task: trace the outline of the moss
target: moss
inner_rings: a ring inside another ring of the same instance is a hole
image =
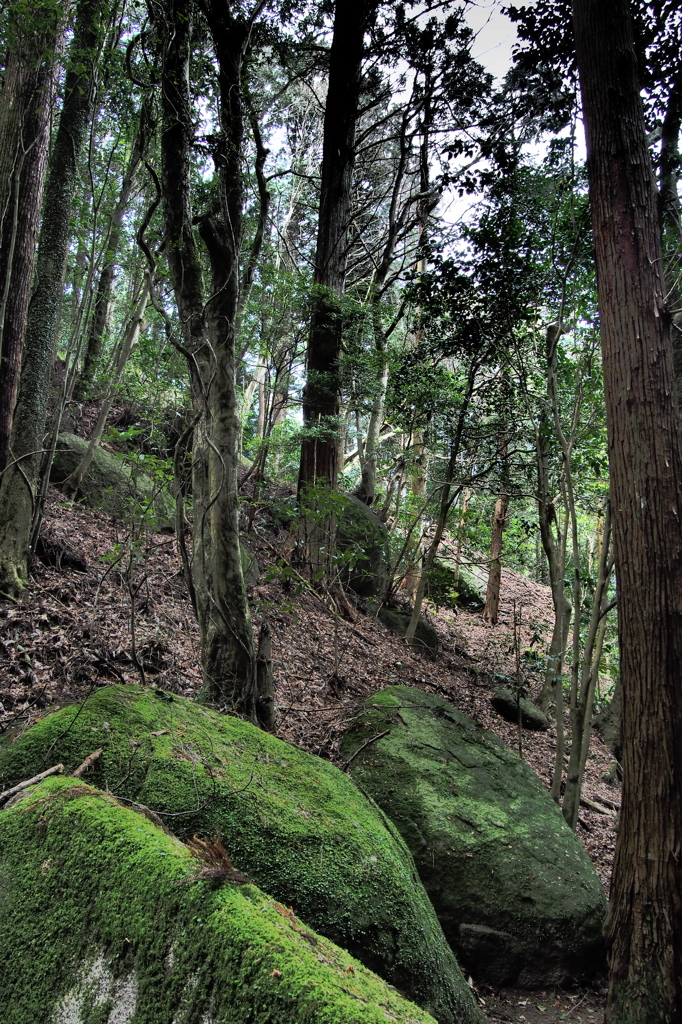
[[[108,1020],[138,1024],[189,1024],[199,1020],[212,1024],[285,1024],[384,1024],[388,1020],[427,1024],[434,1019],[407,1001],[341,949],[313,933],[286,909],[254,886],[217,885],[195,880],[195,862],[188,850],[141,815],[121,806],[114,798],[72,779],[49,779],[0,814],[0,955],[6,966],[0,997],[0,1018],[4,1024],[29,1024],[49,1020],[56,1024],[105,1024]]]
[[[128,509],[131,502],[147,512],[149,523],[157,530],[174,531],[174,503],[169,494],[158,487],[150,477],[143,473],[133,475],[131,471],[120,459],[102,447],[98,447],[78,491],[78,496],[91,507],[100,509],[117,518],[129,517]],[[59,436],[52,466],[51,481],[58,487],[77,467],[88,448],[89,441],[75,435],[66,433]]]
[[[440,698],[407,687],[393,686],[373,696],[344,739],[343,751],[350,756],[369,737],[388,730],[388,734],[359,753],[351,768],[353,776],[395,822],[409,848],[449,941],[474,974],[496,984],[515,982],[541,985],[596,973],[605,965],[601,930],[605,912],[604,894],[591,862],[534,772],[511,750]]]
[[[360,793],[349,777],[336,768],[241,721],[156,690],[116,686],[97,691],[84,704],[50,714],[25,733],[0,748],[0,787],[12,784],[60,761],[70,771],[99,746],[104,752],[88,772],[88,780],[122,798],[141,803],[162,815],[167,826],[181,837],[220,835],[235,866],[282,903],[293,906],[303,919],[432,1012],[442,1022],[473,1022],[482,1020],[428,900],[403,841],[378,808]]]

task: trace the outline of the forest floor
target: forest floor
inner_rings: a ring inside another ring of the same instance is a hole
[[[28,590],[20,602],[0,601],[0,732],[15,720],[30,724],[52,703],[80,702],[93,688],[113,682],[151,683],[191,698],[200,686],[198,631],[187,594],[173,535],[153,534],[132,542],[130,530],[99,513],[71,503],[51,489],[42,534],[49,554],[35,561]],[[371,616],[357,611],[352,622],[332,612],[325,596],[316,594],[291,571],[268,580],[268,567],[289,556],[286,534],[273,533],[264,515],[257,515],[245,540],[260,562],[261,579],[249,592],[256,625],[267,616],[272,634],[279,737],[341,765],[340,738],[367,696],[389,684],[416,686],[443,696],[514,749],[519,749],[519,729],[500,718],[489,701],[501,677],[514,678],[516,663],[513,622],[520,617],[520,651],[525,652],[524,675],[531,699],[541,683],[534,661],[549,644],[552,615],[549,589],[509,570],[503,570],[499,624],[487,626],[478,612],[438,610],[427,602],[426,616],[439,633],[442,648],[435,663],[408,645]],[[478,992],[489,1021],[595,1021],[604,1010],[601,991],[573,992],[558,989],[544,992]],[[615,842],[615,814],[602,814],[584,806],[577,831],[604,885],[608,887]],[[619,788],[603,780],[614,760],[596,735],[587,762],[584,792],[589,799],[619,802]],[[552,778],[557,731],[544,732],[521,732],[521,754],[547,786]]]

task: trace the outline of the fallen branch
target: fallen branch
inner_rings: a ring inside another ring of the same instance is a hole
[[[99,748],[92,753],[71,773],[73,778],[80,778],[85,771],[100,757],[103,752],[102,748]]]
[[[347,771],[353,760],[366,748],[372,743],[378,740],[389,733],[391,730],[386,730],[375,735],[366,741],[352,754],[343,767],[343,771]]]
[[[581,805],[593,811],[611,817],[615,817],[615,810],[589,799],[589,798],[582,796],[580,800]],[[608,802],[615,808],[615,805],[610,801]]]
[[[49,769],[31,778],[20,783],[6,791],[0,794],[0,807],[11,799],[11,797],[34,784],[38,783],[47,777],[63,771],[63,764],[57,764]]]

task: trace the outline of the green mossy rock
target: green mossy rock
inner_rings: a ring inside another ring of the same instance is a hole
[[[110,686],[97,691],[81,706],[65,708],[47,716],[22,735],[0,747],[0,789],[37,773],[47,765],[60,762],[70,771],[100,746],[104,753],[88,771],[87,780],[123,799],[134,800],[161,814],[168,827],[181,837],[213,838],[218,832],[234,864],[262,889],[295,910],[312,927],[346,949],[444,1023],[472,1024],[483,1021],[440,927],[402,839],[380,811],[359,792],[348,776],[333,766],[235,718],[223,716],[183,698],[134,686]]]
[[[30,790],[0,816],[0,956],[5,966],[0,994],[0,1019],[6,1024],[261,1024],[384,1024],[387,1020],[415,1024],[435,1024],[428,1014],[402,999],[393,989],[329,941],[311,932],[289,911],[254,886],[196,879],[201,865],[184,846],[137,812],[124,807],[109,795],[73,779],[51,779]]]
[[[362,598],[381,597],[385,594],[389,580],[388,535],[386,528],[372,509],[355,496],[347,494],[335,496],[335,509],[338,519],[336,544],[340,552],[354,552],[358,555],[344,575],[344,583],[353,593]]]
[[[387,730],[388,734],[364,749],[352,763],[351,774],[393,820],[406,841],[450,944],[474,976],[496,985],[516,983],[532,987],[585,978],[601,971],[605,966],[602,930],[606,906],[601,884],[588,857],[532,769],[498,739],[477,726],[445,700],[409,687],[391,686],[368,700],[364,711],[344,738],[343,751],[349,756],[370,737]]]
[[[526,697],[522,696],[517,700],[517,695],[511,688],[503,686],[497,689],[491,698],[491,703],[495,710],[506,720],[514,723],[518,722],[519,710],[521,715],[521,724],[523,728],[536,731],[546,731],[549,726],[549,721],[543,711],[534,704]]]
[[[440,643],[437,631],[430,623],[420,619],[415,630],[415,647],[434,660],[438,654]],[[411,616],[407,613],[398,609],[381,606],[378,612],[377,617],[385,626],[402,637],[406,635]]]
[[[128,467],[113,455],[99,446],[78,490],[77,498],[82,500],[89,506],[100,510],[115,518],[129,518],[131,502],[149,517],[151,527],[159,531],[173,531],[175,518],[174,502],[168,493],[159,489],[146,474],[133,475]],[[72,434],[59,434],[51,472],[51,482],[58,488],[77,467],[88,447],[88,440]]]

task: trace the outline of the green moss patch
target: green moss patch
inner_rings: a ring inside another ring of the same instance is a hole
[[[197,862],[185,847],[141,815],[120,805],[115,799],[76,780],[53,778],[30,790],[9,809],[0,811],[0,956],[5,967],[0,995],[0,1019],[6,1024],[189,1024],[200,1021],[204,1024],[384,1024],[388,1021],[435,1024],[429,1015],[403,999],[385,983],[328,940],[312,932],[286,908],[252,885],[216,884],[196,879]]]
[[[349,777],[338,769],[239,720],[220,715],[187,700],[156,690],[117,686],[100,689],[83,704],[55,712],[0,748],[0,788],[6,787],[59,762],[70,771],[98,747],[104,752],[87,773],[87,780],[122,799],[142,804],[161,816],[167,827],[180,837],[212,837],[219,833],[234,865],[262,889],[297,912],[313,928],[347,950],[442,1021],[464,1024],[483,1021],[440,927],[402,839],[380,810],[360,793]]]
[[[545,985],[596,974],[605,966],[602,930],[606,900],[592,864],[532,769],[493,735],[482,730],[445,700],[408,687],[392,686],[369,699],[362,714],[344,738],[343,751],[349,756],[370,738],[387,730],[387,734],[369,745],[352,761],[352,775],[395,823],[407,843],[449,942],[474,975],[495,984]]]

